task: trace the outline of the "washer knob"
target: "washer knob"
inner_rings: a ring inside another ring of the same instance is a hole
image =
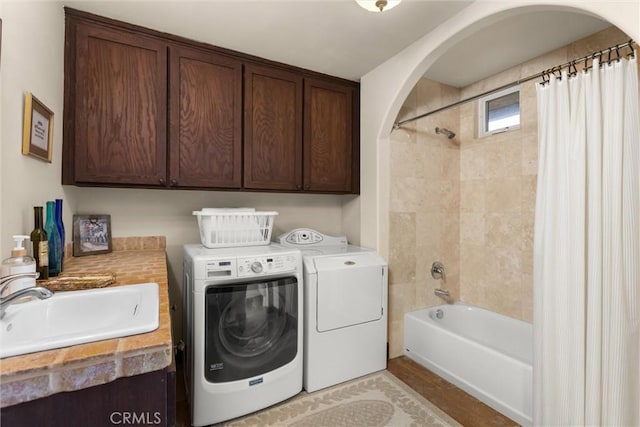
[[[263,266],[261,262],[257,261],[256,261],[251,264],[251,271],[257,274],[262,273],[263,270]]]

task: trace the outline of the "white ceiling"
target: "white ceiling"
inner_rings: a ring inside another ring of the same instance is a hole
[[[150,28],[308,69],[353,80],[356,80],[467,6],[471,1],[406,0],[395,8],[381,13],[367,12],[353,0],[263,0],[259,1],[239,0],[169,1],[89,1],[63,1],[67,6]]]
[[[463,87],[580,39],[611,26],[608,22],[588,15],[556,10],[552,11],[530,12],[520,15],[512,16],[474,33],[451,48],[434,63],[425,74],[427,78],[457,87]]]
[[[316,71],[349,79],[356,80],[468,6],[472,1],[404,0],[400,5],[383,13],[374,13],[363,10],[352,0],[258,0],[143,1],[63,1],[67,6],[199,41]],[[567,12],[536,12],[509,18],[499,23],[478,31],[445,53],[427,73],[427,77],[455,86],[463,86],[605,28],[610,24],[588,16]]]

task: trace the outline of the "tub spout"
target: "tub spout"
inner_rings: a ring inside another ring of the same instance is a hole
[[[448,303],[453,303],[452,298],[450,292],[446,290],[438,288],[436,288],[434,292],[435,295],[443,299]]]

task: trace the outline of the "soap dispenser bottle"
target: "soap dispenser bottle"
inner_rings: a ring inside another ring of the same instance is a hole
[[[23,244],[24,240],[29,239],[29,236],[19,235],[14,235],[15,245],[11,252],[11,257],[3,260],[0,269],[0,276],[2,277],[15,274],[34,272],[36,271],[36,266],[35,259],[27,255],[27,251]],[[35,286],[35,278],[24,278],[12,281],[5,289],[3,296],[17,291],[26,288]]]

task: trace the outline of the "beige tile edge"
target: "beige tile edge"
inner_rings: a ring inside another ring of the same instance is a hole
[[[61,392],[79,390],[111,382],[119,378],[143,374],[163,369],[170,365],[172,361],[172,345],[164,345],[128,352],[119,352],[109,357],[96,358],[88,361],[84,360],[54,367],[49,370],[43,370],[17,375],[9,381],[3,381],[0,385],[0,408],[6,407],[49,396]]]

